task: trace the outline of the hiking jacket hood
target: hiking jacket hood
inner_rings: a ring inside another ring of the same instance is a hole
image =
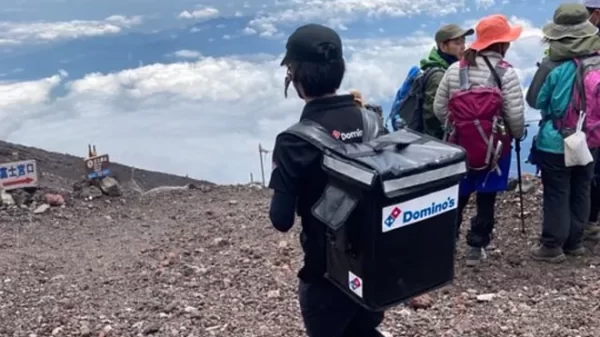
[[[420,64],[421,69],[424,70],[433,67],[438,67],[443,69],[444,70],[448,69],[449,65],[440,55],[437,50],[437,48],[433,47],[427,57],[423,59],[421,59]]]
[[[600,37],[597,35],[578,39],[566,39],[555,41],[549,41],[548,56],[551,61],[563,61],[572,59],[572,57],[589,55],[598,52],[600,49]]]
[[[505,123],[514,138],[519,139],[523,136],[525,123],[524,116],[525,108],[523,94],[520,81],[514,69],[510,66],[504,74],[501,79],[503,98],[503,114]],[[448,116],[448,103],[451,96],[459,90],[459,63],[457,62],[450,66],[444,75],[440,83],[434,102],[434,113],[444,126]],[[472,85],[479,86],[486,85],[491,73],[482,56],[476,56],[477,67],[469,67],[469,80]],[[482,55],[487,56],[492,66],[495,66],[502,58],[501,54],[490,51],[481,52]]]
[[[423,119],[424,133],[439,139],[442,139],[444,134],[442,125],[435,115],[433,109],[433,104],[439,84],[442,79],[444,72],[448,69],[449,65],[447,61],[442,58],[434,46],[427,57],[420,61],[420,68],[424,71],[431,69],[432,72],[425,86],[423,106]]]

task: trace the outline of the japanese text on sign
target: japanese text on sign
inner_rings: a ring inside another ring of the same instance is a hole
[[[0,186],[6,190],[19,189],[17,188],[35,187],[38,183],[38,174],[35,160],[22,161],[5,163],[0,164]]]
[[[85,163],[87,174],[88,179],[94,179],[110,175],[109,156],[106,154],[104,155],[92,157],[85,159]]]

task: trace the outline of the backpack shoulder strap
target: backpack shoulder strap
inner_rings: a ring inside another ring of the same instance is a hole
[[[434,67],[427,68],[423,73],[424,78],[425,82],[435,73],[441,72],[444,73],[445,71],[444,69],[438,66],[434,66]]]
[[[482,55],[483,58],[491,73],[487,83],[492,86],[496,85],[500,89],[502,90],[502,79],[507,70],[512,66],[507,62],[501,59],[493,68],[491,64],[488,57]]]
[[[584,61],[578,58],[574,58],[573,60],[575,64],[576,68],[576,77],[574,83],[574,90],[579,97],[579,102],[577,112],[585,112],[587,102],[586,101],[584,83],[585,68]],[[573,107],[575,107],[575,103],[573,99]]]
[[[459,60],[459,80],[460,90],[468,90],[470,86],[469,81],[468,71],[469,67],[467,62],[464,58]]]
[[[299,137],[316,147],[323,152],[330,150],[341,151],[341,149],[345,144],[340,140],[336,139],[321,125],[311,120],[303,119],[290,127],[283,132]],[[363,124],[363,144],[376,138],[383,132],[383,128],[380,124],[380,118],[375,112],[365,109],[361,109]]]
[[[323,152],[332,149],[336,149],[343,146],[343,142],[332,137],[323,126],[311,120],[303,119],[290,127],[282,133],[291,134],[300,138],[314,146]]]
[[[378,115],[373,111],[364,108],[360,110],[362,111],[363,128],[363,143],[370,141],[378,137],[382,132],[382,127],[380,124],[380,119]]]
[[[439,67],[430,67],[425,70],[422,75],[421,85],[422,87],[421,88],[422,94],[424,93],[427,87],[427,84],[433,74],[438,73],[444,73],[445,71],[443,68]]]

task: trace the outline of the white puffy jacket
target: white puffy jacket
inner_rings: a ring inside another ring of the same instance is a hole
[[[503,114],[506,125],[514,138],[519,139],[523,136],[525,123],[524,116],[525,110],[523,94],[519,79],[514,69],[509,67],[501,79],[503,96]],[[444,126],[448,115],[448,103],[452,94],[459,90],[459,62],[455,62],[448,68],[443,77],[437,90],[433,108],[435,114]],[[481,56],[477,56],[476,59],[478,66],[469,68],[469,82],[476,86],[482,85],[486,85],[491,74],[491,72]],[[495,66],[502,58],[501,54],[491,51],[485,51],[480,54],[487,56],[492,66]]]

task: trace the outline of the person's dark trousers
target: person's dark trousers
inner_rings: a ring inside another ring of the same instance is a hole
[[[588,221],[590,223],[595,223],[598,221],[598,217],[600,210],[600,181],[597,179],[593,181],[591,188],[590,207],[590,215]]]
[[[479,248],[484,248],[488,246],[492,238],[492,233],[494,228],[495,216],[495,204],[497,193],[488,193],[476,192],[476,214],[471,220],[471,226],[467,236],[467,244],[472,247]],[[459,196],[457,223],[457,238],[463,218],[464,209],[468,203],[470,196]]]
[[[376,328],[380,325],[384,317],[384,312],[372,312],[367,310],[352,300],[349,296],[325,279],[321,278],[310,282],[305,282],[301,280],[299,286],[299,299],[302,316],[308,337],[383,337]]]
[[[543,214],[541,243],[548,248],[555,248],[559,247],[569,249],[579,246],[582,242],[584,229],[590,214],[590,196],[594,167],[594,162],[584,166],[566,167],[564,163],[564,154],[558,154],[539,151],[539,159],[542,173],[543,195]]]
[[[594,178],[592,182],[590,197],[590,214],[588,222],[591,223],[597,223],[600,210],[600,161],[596,157],[594,173]]]

